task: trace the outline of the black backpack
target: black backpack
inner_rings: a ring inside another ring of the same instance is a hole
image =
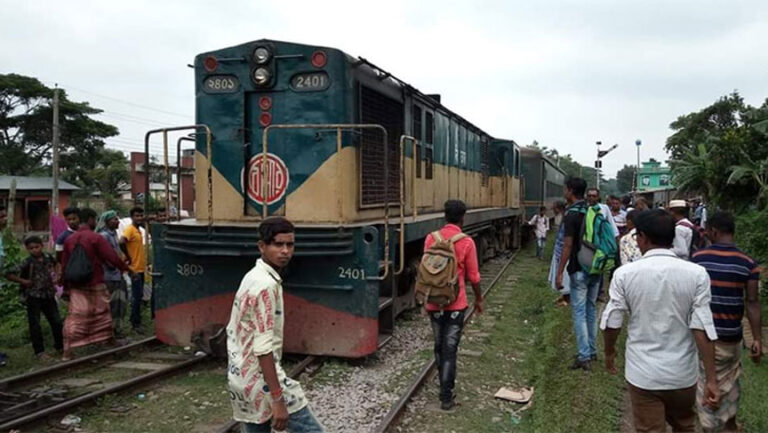
[[[76,284],[86,284],[91,281],[93,274],[92,265],[81,243],[79,241],[73,249],[64,272],[64,279],[67,283]]]

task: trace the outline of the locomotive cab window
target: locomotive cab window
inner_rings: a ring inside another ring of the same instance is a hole
[[[412,112],[412,135],[419,142],[414,145],[414,155],[413,159],[416,166],[416,177],[421,179],[422,171],[421,163],[422,159],[422,146],[421,142],[422,138],[422,108],[414,104]]]

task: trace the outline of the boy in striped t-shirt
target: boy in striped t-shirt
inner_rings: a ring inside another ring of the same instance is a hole
[[[703,431],[737,431],[736,417],[740,394],[739,379],[741,372],[742,319],[744,315],[745,305],[744,297],[746,292],[746,313],[751,330],[755,338],[750,348],[750,356],[755,363],[759,363],[762,353],[761,322],[758,292],[760,271],[758,264],[734,245],[735,222],[731,214],[718,212],[708,220],[707,235],[712,242],[712,246],[695,252],[691,261],[704,267],[710,276],[712,297],[710,306],[718,336],[715,347],[715,361],[719,387],[721,394],[721,403],[716,412],[697,403]],[[702,374],[697,391],[703,392]]]

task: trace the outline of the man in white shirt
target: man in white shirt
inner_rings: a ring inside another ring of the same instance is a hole
[[[626,231],[626,218],[627,212],[621,208],[621,201],[619,197],[611,195],[609,195],[608,200],[608,204],[610,208],[610,212],[613,219],[621,235],[623,235]]]
[[[307,400],[299,383],[287,377],[280,364],[282,353],[284,314],[281,278],[278,271],[287,265],[293,255],[295,242],[294,227],[287,219],[280,217],[265,219],[259,226],[260,238],[258,244],[261,255],[256,264],[244,277],[236,294],[227,330],[228,372],[228,386],[233,409],[233,418],[243,423],[243,432],[248,433],[279,431],[287,430],[292,433],[316,433],[325,431],[310,410]]]
[[[707,272],[700,266],[679,259],[670,250],[675,234],[675,221],[666,211],[656,209],[641,213],[635,219],[638,246],[643,254],[641,259],[618,268],[611,283],[610,300],[605,309],[600,325],[604,332],[606,369],[615,375],[616,342],[623,322],[624,312],[629,314],[628,335],[626,346],[625,376],[628,385],[636,432],[666,432],[666,422],[677,432],[694,432],[696,418],[695,406],[698,365],[697,346],[706,374],[706,388],[702,405],[714,409],[718,407],[720,395],[715,370],[713,340],[717,339],[710,307],[710,281]]]
[[[688,219],[688,208],[685,200],[671,200],[669,204],[669,211],[676,221],[675,230],[675,235],[672,250],[677,256],[688,261],[690,255],[691,243],[693,239],[693,225]]]
[[[543,251],[546,241],[547,233],[550,228],[549,223],[549,219],[546,215],[546,206],[541,206],[538,214],[534,215],[529,222],[529,225],[533,226],[536,239],[537,250],[536,253],[536,257],[543,260]]]

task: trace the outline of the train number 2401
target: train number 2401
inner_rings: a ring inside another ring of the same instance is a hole
[[[339,278],[346,279],[364,280],[366,278],[364,269],[352,268],[338,267],[337,269],[339,273]]]
[[[204,270],[202,265],[196,264],[184,263],[186,264],[177,264],[177,273],[182,276],[186,277],[193,276],[198,276],[203,274]]]

